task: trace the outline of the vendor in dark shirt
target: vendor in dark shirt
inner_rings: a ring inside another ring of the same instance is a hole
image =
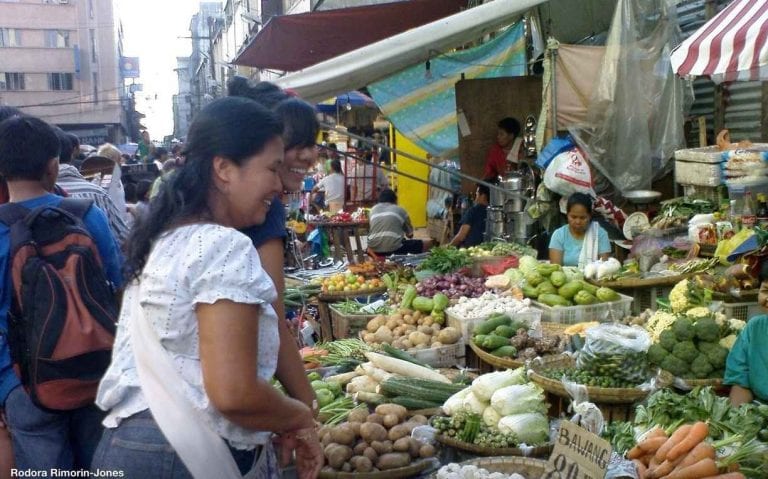
[[[460,223],[460,229],[450,244],[454,246],[468,247],[483,244],[486,227],[487,209],[490,198],[490,190],[488,186],[482,185],[478,185],[476,192],[476,198],[475,203],[463,216]]]

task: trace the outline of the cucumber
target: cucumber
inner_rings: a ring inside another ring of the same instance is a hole
[[[504,325],[510,325],[511,320],[508,316],[504,315],[500,315],[496,316],[493,316],[487,320],[475,327],[474,333],[478,335],[485,335],[490,333],[498,327]]]
[[[391,397],[404,396],[442,404],[449,398],[456,393],[466,388],[468,386],[459,384],[440,383],[435,381],[413,378],[388,378],[380,384],[381,392]]]
[[[441,407],[443,403],[438,403],[421,399],[414,398],[406,396],[397,396],[390,399],[391,403],[397,404],[402,406],[409,410],[433,409]]]
[[[498,348],[492,351],[491,354],[498,357],[515,358],[517,354],[517,351],[515,347],[510,345],[506,345]]]

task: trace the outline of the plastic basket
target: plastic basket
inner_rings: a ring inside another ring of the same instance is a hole
[[[632,315],[638,315],[648,309],[655,311],[658,309],[657,299],[662,298],[667,298],[673,287],[667,286],[655,286],[653,287],[646,287],[636,288],[632,290],[625,290],[626,293],[631,293],[633,299],[632,308]]]
[[[552,307],[536,301],[532,301],[532,305],[542,310],[542,321],[566,324],[575,324],[581,322],[595,321],[600,322],[611,322],[618,321],[630,315],[633,298],[619,293],[620,299],[616,301],[591,305],[565,306]]]
[[[446,311],[446,325],[458,329],[461,333],[463,338],[468,341],[471,337],[475,327],[479,324],[486,320],[489,316],[473,319],[466,319]],[[511,318],[522,320],[531,323],[535,323],[542,318],[542,313],[541,309],[534,309],[532,308],[525,312],[512,315],[510,313]]]
[[[745,302],[741,303],[722,303],[722,311],[729,319],[732,318],[744,321],[747,321],[753,317],[758,315],[765,314],[764,312],[757,302]]]
[[[466,366],[466,348],[463,340],[461,340],[454,344],[434,348],[419,350],[412,349],[406,352],[420,361],[433,367],[442,368],[448,368],[456,366]]]
[[[340,312],[332,303],[329,308],[330,312],[332,327],[332,331],[334,339],[341,339],[351,337],[357,337],[358,333],[366,328],[368,322],[378,315],[374,314],[359,314],[351,315]]]

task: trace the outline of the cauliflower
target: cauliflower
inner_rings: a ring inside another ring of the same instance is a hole
[[[719,344],[730,351],[735,343],[737,339],[737,335],[736,334],[732,334],[728,336],[727,336],[719,341]]]
[[[648,320],[646,328],[654,341],[658,341],[662,332],[670,327],[676,321],[676,316],[668,312],[657,310]]]
[[[721,312],[717,312],[716,314],[715,312],[715,320],[718,325],[718,326],[723,327],[725,326],[728,320],[726,316],[722,313]]]
[[[686,315],[690,317],[697,318],[701,318],[705,317],[710,316],[711,313],[708,307],[698,306],[700,307],[695,307],[687,311],[686,310]]]
[[[670,305],[673,312],[682,312],[689,308],[688,299],[688,280],[684,280],[679,282],[674,286],[669,295]]]
[[[733,331],[737,333],[741,331],[745,326],[747,322],[737,319],[733,318],[728,321],[728,325]]]

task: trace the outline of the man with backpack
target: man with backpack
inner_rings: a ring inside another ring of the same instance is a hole
[[[0,123],[0,174],[7,180],[10,202],[0,207],[0,400],[12,438],[17,470],[88,470],[96,446],[101,436],[103,414],[93,403],[98,382],[110,360],[118,307],[114,295],[121,282],[121,259],[118,246],[103,212],[88,200],[64,198],[51,194],[58,176],[60,144],[54,129],[42,120],[27,116],[15,116]]]

